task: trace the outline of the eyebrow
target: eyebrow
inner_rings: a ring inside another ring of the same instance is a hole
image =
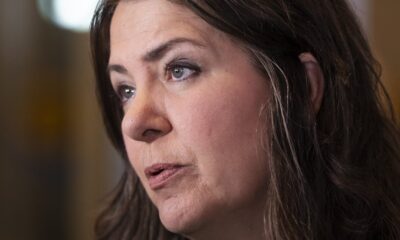
[[[122,74],[127,74],[128,72],[128,71],[124,66],[117,64],[112,64],[107,67],[107,73],[116,72]]]
[[[147,62],[154,62],[160,60],[166,53],[172,49],[177,45],[185,43],[188,43],[193,45],[197,47],[205,48],[206,46],[203,44],[195,40],[187,38],[176,38],[169,40],[166,42],[145,53],[141,58],[142,61]],[[115,72],[123,74],[127,74],[128,70],[123,66],[118,64],[112,64],[107,67],[107,71],[108,73],[113,72]]]
[[[146,62],[153,62],[158,60],[162,58],[164,55],[178,44],[187,43],[191,44],[197,47],[205,48],[205,45],[204,45],[197,41],[192,39],[186,38],[175,38],[168,41],[149,51],[142,57],[142,60]]]

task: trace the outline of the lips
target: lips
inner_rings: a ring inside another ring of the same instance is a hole
[[[150,188],[154,190],[156,190],[162,188],[180,172],[183,170],[184,166],[185,165],[161,163],[163,164],[155,164],[145,169],[145,174],[148,180]]]

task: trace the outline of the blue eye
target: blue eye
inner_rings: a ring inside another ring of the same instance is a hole
[[[136,90],[134,87],[126,85],[120,85],[122,86],[118,86],[117,91],[116,90],[118,96],[123,103],[126,102],[130,99],[135,96]]]
[[[196,71],[185,67],[173,67],[175,68],[171,69],[171,74],[172,80],[177,81],[181,81],[186,79],[192,75],[192,74]]]
[[[198,74],[200,72],[200,68],[197,66],[192,64],[186,63],[177,63],[167,66],[167,79],[173,81],[183,81],[193,76]]]

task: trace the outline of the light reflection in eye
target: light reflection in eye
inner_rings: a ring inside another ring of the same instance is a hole
[[[117,94],[121,101],[123,103],[128,101],[135,96],[136,92],[136,89],[133,87],[125,85],[122,85],[117,88]]]

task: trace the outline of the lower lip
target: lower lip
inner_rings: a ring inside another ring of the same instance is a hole
[[[149,177],[148,182],[149,180],[149,185],[152,190],[157,190],[166,186],[166,184],[176,177],[180,173],[184,170],[184,167],[182,166],[178,166],[180,167],[176,167],[164,170],[164,171],[159,174],[158,175]]]

